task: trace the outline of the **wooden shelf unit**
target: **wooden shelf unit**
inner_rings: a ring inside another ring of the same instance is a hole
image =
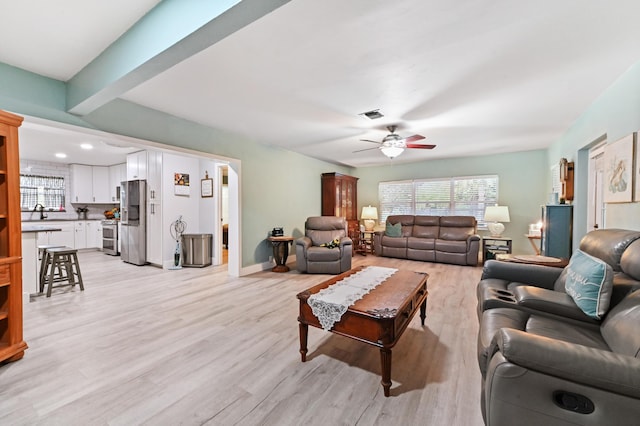
[[[22,264],[19,160],[18,127],[22,124],[23,118],[11,113],[0,111],[0,363],[15,361],[23,357],[27,344],[23,341],[22,284]]]
[[[333,172],[331,173],[322,173],[322,216],[332,216],[345,217],[348,223],[349,233],[359,230],[357,206],[357,184],[358,178],[351,176]]]

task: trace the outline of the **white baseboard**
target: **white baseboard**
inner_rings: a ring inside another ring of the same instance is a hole
[[[268,262],[264,262],[256,264],[241,268],[240,276],[243,276],[272,269],[276,264],[272,261]],[[287,264],[290,264],[291,262],[295,263],[296,255],[289,255],[287,259]]]

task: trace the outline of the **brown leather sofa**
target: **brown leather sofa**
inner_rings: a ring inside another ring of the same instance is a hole
[[[331,274],[338,274],[350,270],[353,250],[352,241],[347,235],[347,229],[348,225],[346,219],[342,217],[326,216],[308,217],[305,223],[305,236],[295,240],[296,254],[296,266],[298,271],[308,273]],[[325,244],[330,243],[337,239],[337,246],[328,248]]]
[[[591,231],[580,243],[580,250],[607,263],[612,271],[613,282],[609,309],[601,320],[592,319],[583,313],[564,290],[568,269],[490,261],[486,263],[478,289],[478,311],[480,322],[478,341],[478,357],[482,380],[482,413],[487,425],[512,425],[517,418],[517,425],[600,425],[605,424],[626,425],[637,424],[640,414],[640,232],[614,229]]]
[[[400,223],[402,234],[399,238],[386,235],[384,231],[379,231],[374,234],[374,247],[376,255],[380,256],[434,262],[477,266],[480,243],[480,238],[477,234],[477,223],[474,216],[450,216],[392,215],[387,218],[387,222],[393,225]]]

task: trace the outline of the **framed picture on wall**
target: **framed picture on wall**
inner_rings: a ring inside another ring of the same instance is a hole
[[[201,179],[201,197],[205,198],[209,197],[213,197],[213,179],[209,178],[204,178],[206,179]]]
[[[184,195],[188,196],[190,191],[189,180],[189,174],[185,173],[179,173],[175,172],[174,175],[174,191],[175,195]]]
[[[604,199],[605,203],[631,202],[633,197],[632,186],[632,182],[634,174],[633,164],[634,154],[634,135],[631,134],[619,140],[606,146],[604,156]]]

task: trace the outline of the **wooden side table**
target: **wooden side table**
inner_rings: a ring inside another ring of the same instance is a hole
[[[280,236],[274,237],[272,236],[267,238],[271,243],[273,247],[273,257],[277,265],[272,268],[272,272],[288,272],[290,269],[286,264],[289,252],[289,244],[293,242],[294,238],[290,236]]]
[[[498,237],[486,236],[482,238],[482,251],[483,263],[491,259],[495,259],[498,254],[512,254],[512,238],[506,237]]]
[[[541,240],[541,236],[537,235],[525,234],[525,235],[528,239],[534,250],[536,255],[540,255],[541,253],[539,242]]]
[[[373,242],[375,231],[371,230],[372,231],[366,231],[366,230],[361,232],[361,237],[364,244],[365,251],[366,253],[375,254],[374,246]]]

